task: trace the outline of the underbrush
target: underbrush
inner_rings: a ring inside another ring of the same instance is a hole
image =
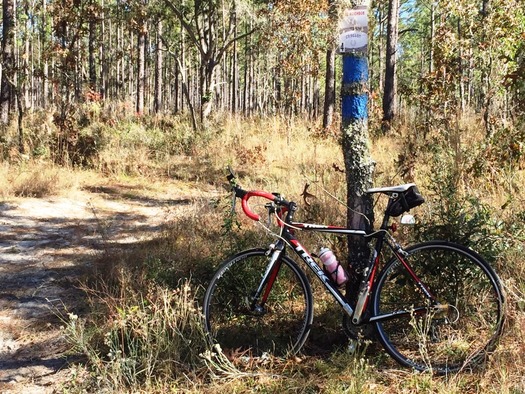
[[[85,289],[95,307],[90,320],[87,324],[85,318],[70,314],[65,324],[65,335],[75,346],[74,350],[84,355],[89,365],[89,377],[75,383],[75,388],[95,392],[104,391],[119,392],[125,388],[132,391],[147,387],[155,387],[157,382],[173,381],[175,376],[190,378],[200,367],[200,355],[206,348],[202,319],[194,293],[188,281],[181,281],[175,289],[169,289],[156,285],[152,282],[140,284],[136,278],[129,277],[128,273],[123,272],[118,278],[112,278],[120,284],[116,287],[99,282],[96,287]]]
[[[15,165],[7,163],[0,164],[0,196],[4,198],[15,197],[32,197],[41,198],[62,193],[76,187],[79,182],[79,178],[75,176],[67,169],[43,162],[33,162],[29,161]]]
[[[416,125],[403,125],[398,134],[373,138],[372,155],[376,162],[375,187],[415,181],[428,202],[410,213],[416,214],[417,227],[397,233],[406,242],[432,238],[444,238],[468,244],[488,258],[502,278],[507,298],[507,322],[501,343],[483,370],[441,378],[400,368],[374,343],[351,353],[344,338],[325,351],[286,359],[247,360],[240,355],[225,358],[216,348],[209,348],[202,327],[201,306],[203,290],[218,264],[236,251],[267,243],[268,233],[241,214],[231,215],[231,196],[225,188],[224,167],[231,164],[244,188],[277,191],[300,204],[296,220],[345,225],[345,190],[342,155],[337,141],[297,119],[277,118],[242,120],[225,116],[200,133],[192,133],[184,119],[143,119],[140,125],[128,117],[114,124],[101,111],[88,122],[81,114],[71,114],[78,130],[97,141],[87,160],[56,167],[49,149],[31,147],[41,155],[30,159],[28,166],[5,164],[0,168],[4,196],[47,196],[73,186],[77,166],[91,168],[112,179],[133,178],[147,185],[160,178],[200,195],[181,215],[163,226],[156,239],[141,242],[118,251],[111,248],[99,257],[96,276],[84,287],[91,305],[90,314],[65,316],[65,332],[77,352],[85,355],[87,364],[71,369],[72,379],[64,390],[72,392],[193,392],[197,393],[264,392],[378,393],[383,392],[474,393],[525,392],[523,377],[525,346],[521,333],[525,330],[525,270],[522,258],[525,247],[525,196],[521,188],[525,175],[518,145],[508,161],[498,164],[498,158],[510,141],[482,141],[475,127],[466,127],[460,138],[429,135],[418,140]],[[309,340],[320,344],[327,335],[342,338],[341,316],[314,284],[317,332]],[[305,237],[305,244],[313,250],[327,243],[342,261],[346,259],[346,239],[335,237],[320,238],[313,234]],[[387,203],[382,199],[376,201],[376,213]],[[264,208],[254,203],[253,209],[263,214]],[[33,138],[42,147],[45,138]]]

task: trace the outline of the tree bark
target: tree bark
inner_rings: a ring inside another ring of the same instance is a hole
[[[14,0],[3,0],[2,7],[3,11],[2,26],[2,65],[2,71],[0,91],[0,122],[5,125],[9,124],[11,117],[11,104],[14,98],[13,91],[14,55]]]
[[[481,98],[483,109],[483,117],[486,135],[486,139],[490,139],[492,137],[494,130],[492,123],[490,120],[491,116],[492,96],[492,73],[493,61],[491,52],[489,49],[488,52],[485,56],[487,59],[482,67],[481,77],[482,81]],[[491,11],[490,0],[483,0],[481,13],[483,21],[486,21]],[[486,35],[491,33],[486,30],[485,24],[483,24],[482,39],[484,43]]]
[[[384,131],[388,131],[391,127],[391,123],[395,116],[396,110],[396,87],[397,83],[396,78],[396,61],[398,37],[399,2],[399,0],[389,0],[387,32],[387,43],[385,65],[385,79],[383,101],[383,127]]]
[[[138,53],[137,66],[137,79],[136,102],[136,112],[139,116],[143,115],[144,111],[144,103],[145,81],[145,31],[139,31],[137,35],[137,49]]]
[[[231,77],[231,95],[230,108],[231,112],[235,114],[238,109],[238,93],[239,87],[238,50],[238,44],[236,39],[233,45],[233,51],[231,61],[231,69],[230,73]],[[234,25],[234,36],[237,37],[237,15],[235,12],[234,17],[235,18]]]
[[[435,5],[433,1],[432,1],[430,5],[430,39],[430,44],[429,63],[428,70],[431,74],[434,70],[434,52],[435,32],[435,17],[436,19],[435,10],[436,6]]]
[[[341,95],[342,107],[342,120],[341,125],[343,154],[345,165],[347,192],[347,205],[348,209],[347,220],[348,227],[354,229],[370,230],[373,222],[373,207],[371,197],[363,192],[371,187],[374,164],[370,157],[368,127],[368,61],[365,54],[360,55],[343,55],[343,79]],[[363,268],[363,263],[367,261],[369,254],[368,242],[362,237],[355,237],[349,236],[348,243],[349,250],[348,261],[350,271],[354,273],[347,286],[347,294],[354,294],[356,288],[360,285],[358,279]]]
[[[326,131],[332,124],[336,98],[335,85],[335,64],[336,42],[329,42],[329,46],[326,52],[325,88],[323,115],[323,127]],[[328,14],[331,23],[335,25],[337,22],[338,14],[335,0],[328,0]]]
[[[458,60],[459,92],[459,99],[461,115],[465,114],[465,108],[466,104],[465,99],[465,83],[466,79],[464,75],[464,66],[463,68],[464,57],[463,48],[460,46],[458,49]],[[461,41],[463,37],[462,36],[462,30],[461,21],[458,17],[457,28],[458,40]]]
[[[329,48],[326,53],[326,62],[325,85],[324,110],[323,111],[323,127],[326,131],[333,123],[333,118],[335,103],[335,48]]]
[[[112,53],[113,48],[114,51],[115,47],[112,48],[112,41],[114,34],[111,28],[111,22],[108,29],[106,29],[106,23],[104,12],[104,0],[102,0],[101,5],[102,10],[101,13],[101,33],[102,40],[100,40],[99,49],[101,67],[100,68],[100,82],[99,91],[102,102],[109,93],[108,79],[110,81],[110,71],[107,56]],[[106,37],[106,31],[108,30],[108,34]]]
[[[90,15],[89,28],[88,51],[88,56],[89,78],[89,87],[94,93],[97,89],[97,77],[95,60],[96,58],[95,54],[96,34],[96,29],[97,25],[95,21],[95,15]]]
[[[154,112],[157,114],[161,112],[162,108],[162,101],[163,77],[162,73],[163,65],[163,44],[161,39],[162,33],[162,21],[158,21],[157,24],[156,50],[155,76],[155,85],[154,108]]]

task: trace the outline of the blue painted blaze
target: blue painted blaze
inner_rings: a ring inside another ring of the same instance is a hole
[[[366,56],[344,55],[343,58],[343,74],[342,76],[344,85],[353,84],[366,84],[368,81],[368,60]],[[353,94],[342,94],[342,116],[343,120],[365,119],[368,118],[368,93],[362,93],[357,95]]]

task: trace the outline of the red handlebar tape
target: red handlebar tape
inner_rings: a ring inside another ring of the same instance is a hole
[[[250,209],[248,205],[248,201],[252,196],[258,197],[262,197],[267,199],[271,201],[275,201],[276,196],[271,193],[263,191],[248,191],[242,198],[242,208],[244,212],[247,216],[253,220],[258,221],[260,220],[260,216],[252,211]]]

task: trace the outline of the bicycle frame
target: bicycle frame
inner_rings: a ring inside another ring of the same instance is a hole
[[[264,306],[280,268],[280,257],[286,252],[286,243],[293,249],[295,253],[312,271],[352,320],[353,325],[374,323],[397,318],[404,315],[408,316],[424,314],[430,311],[444,311],[449,306],[440,304],[428,288],[418,277],[404,258],[407,254],[388,232],[386,226],[388,220],[384,220],[381,230],[367,235],[366,231],[334,226],[291,222],[289,226],[282,224],[281,238],[271,245],[267,254],[272,255],[260,285],[252,301],[252,308],[255,312],[259,308],[263,312]],[[354,309],[338,288],[326,274],[323,269],[295,236],[293,229],[344,235],[348,235],[375,238],[376,242],[364,271],[358,291],[357,303]],[[431,307],[418,307],[405,311],[396,311],[386,314],[365,318],[364,313],[367,309],[370,293],[374,286],[374,282],[380,265],[380,253],[384,243],[386,243],[425,296],[431,301]],[[256,303],[260,296],[261,302]]]
[[[276,242],[270,246],[267,255],[271,257],[259,286],[252,299],[251,308],[254,313],[264,313],[264,307],[280,268],[281,257],[286,251],[286,246],[290,246],[298,257],[307,265],[348,315],[354,325],[379,322],[399,317],[404,315],[409,316],[424,314],[430,311],[435,312],[446,312],[448,305],[440,303],[425,284],[421,281],[405,259],[408,255],[388,231],[392,228],[388,226],[390,217],[388,212],[393,200],[387,206],[380,229],[369,233],[359,229],[352,229],[343,227],[294,222],[293,217],[297,208],[296,203],[284,200],[279,194],[262,191],[247,191],[238,186],[234,175],[230,168],[230,174],[227,178],[233,190],[233,202],[237,197],[241,198],[242,208],[245,214],[254,221],[260,221],[261,217],[249,209],[248,200],[252,197],[261,197],[271,201],[266,207],[270,214],[275,213],[281,230],[281,234]],[[377,240],[371,251],[371,255],[366,263],[357,292],[357,302],[354,309],[337,287],[317,263],[309,252],[294,235],[294,229],[335,234],[358,236]],[[430,306],[413,307],[408,311],[396,311],[376,316],[365,317],[371,293],[375,284],[375,279],[379,269],[382,246],[386,243],[397,260],[401,263],[424,295],[430,302]],[[415,184],[408,184],[386,189],[370,189],[370,193],[383,192],[389,192],[396,198],[398,194]]]

